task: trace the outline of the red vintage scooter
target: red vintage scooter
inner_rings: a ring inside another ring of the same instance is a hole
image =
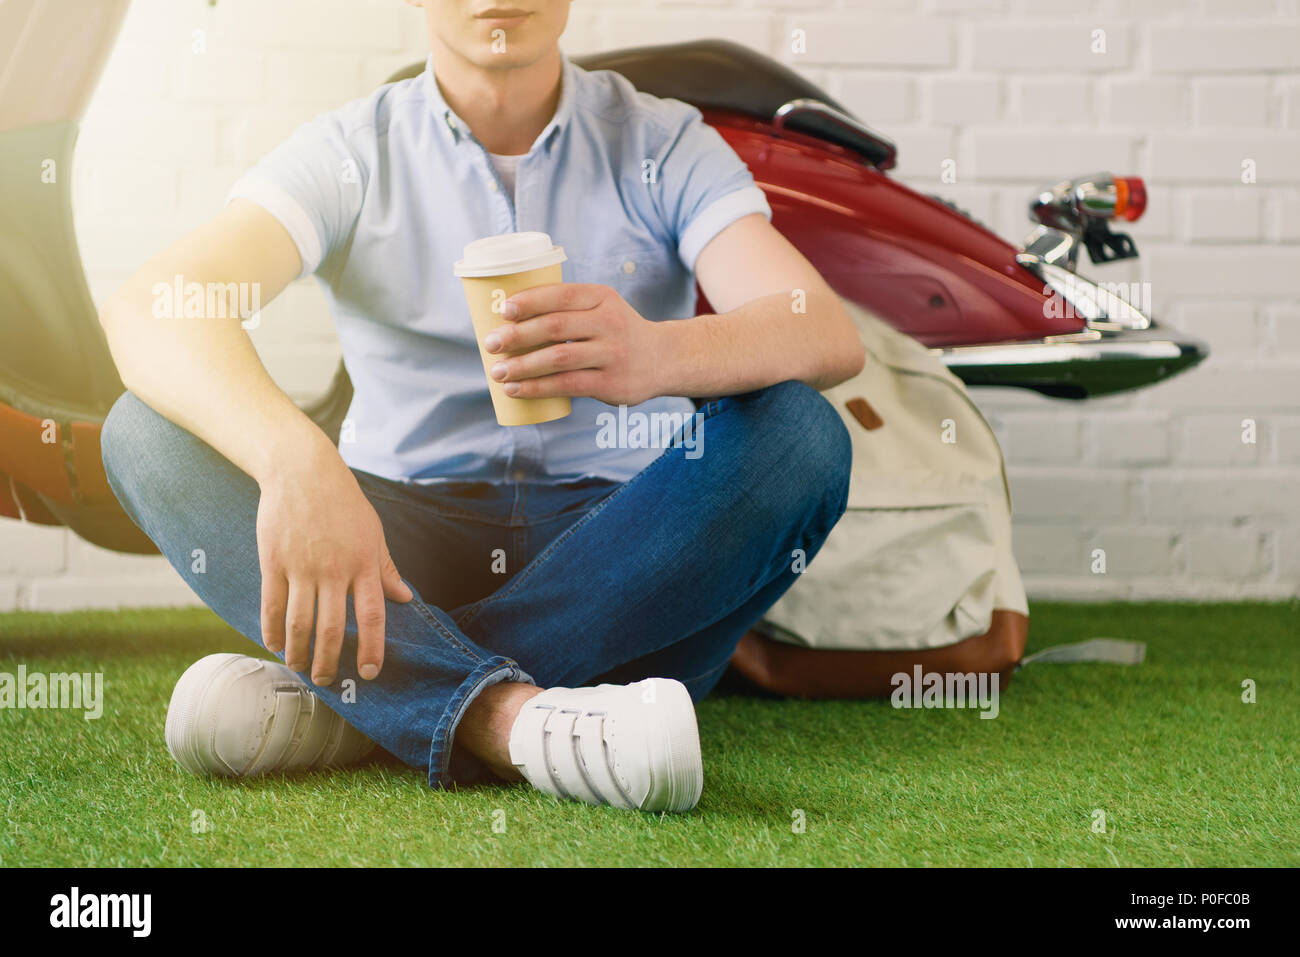
[[[574,58],[584,68],[617,70],[643,91],[694,103],[749,166],[772,206],[774,225],[812,261],[838,292],[930,347],[969,385],[1021,386],[1058,398],[1079,399],[1144,386],[1188,368],[1206,356],[1205,346],[1160,327],[1127,302],[1076,275],[1080,247],[1097,263],[1138,255],[1132,241],[1108,225],[1141,217],[1147,197],[1141,180],[1100,174],[1060,184],[1036,197],[1030,212],[1039,225],[1017,249],[950,204],[915,192],[886,175],[895,163],[895,147],[794,71],[734,42],[712,41],[645,47]],[[44,0],[8,0],[0,16],[0,110],[0,162],[10,175],[0,176],[0,515],[48,525],[65,525],[96,545],[132,553],[156,550],[119,507],[107,484],[99,452],[99,425],[122,389],[86,286],[72,223],[68,173],[79,120],[130,0],[87,4],[72,26],[62,5]],[[341,366],[328,393],[305,411],[335,439],[353,392]],[[56,181],[42,186],[38,171],[51,162],[60,171]],[[392,78],[401,79],[423,70],[421,62]]]

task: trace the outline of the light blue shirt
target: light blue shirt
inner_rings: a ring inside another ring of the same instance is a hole
[[[662,453],[662,447],[601,448],[599,414],[619,411],[591,398],[574,398],[569,417],[535,426],[505,427],[497,425],[460,280],[452,267],[471,240],[512,231],[544,231],[565,250],[564,281],[610,285],[647,320],[677,319],[695,315],[695,257],[719,232],[744,215],[772,212],[744,163],[690,104],[640,93],[616,72],[583,70],[564,58],[558,111],[518,164],[514,196],[504,187],[486,151],[439,93],[430,61],[420,76],[390,85],[308,122],[236,182],[229,195],[258,202],[285,227],[301,254],[303,275],[315,273],[327,296],[355,393],[340,450],[349,466],[401,481],[476,480],[493,481],[590,476],[626,481]],[[687,416],[694,409],[685,397],[660,397],[628,411]]]

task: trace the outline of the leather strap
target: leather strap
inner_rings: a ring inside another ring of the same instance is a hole
[[[566,796],[592,803],[599,802],[599,796],[589,782],[579,754],[574,726],[581,713],[575,710],[553,709],[546,723],[545,751],[552,777]]]
[[[276,689],[275,697],[276,705],[269,732],[266,736],[263,747],[246,772],[249,776],[260,774],[269,768],[287,766],[291,757],[289,751],[295,748],[295,734],[300,726],[305,726],[305,722],[300,722],[303,710],[303,701],[309,697],[301,694],[297,688],[285,687]]]

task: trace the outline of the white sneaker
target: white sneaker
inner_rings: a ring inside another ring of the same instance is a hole
[[[648,811],[688,811],[698,803],[704,782],[697,723],[692,702],[684,685],[672,679],[652,678],[628,685],[605,684],[591,688],[551,688],[526,701],[512,727],[509,741],[510,761],[534,787],[558,797]]]
[[[280,663],[225,652],[204,657],[188,668],[175,686],[166,716],[165,739],[169,752],[182,767],[195,774],[240,777],[357,762],[375,747],[372,742],[324,705],[295,671]]]

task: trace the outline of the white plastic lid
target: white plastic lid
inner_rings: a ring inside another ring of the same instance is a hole
[[[464,247],[463,259],[454,264],[454,274],[459,277],[481,277],[519,273],[564,262],[566,258],[562,247],[553,245],[550,236],[543,232],[516,232],[487,237],[474,241]]]

